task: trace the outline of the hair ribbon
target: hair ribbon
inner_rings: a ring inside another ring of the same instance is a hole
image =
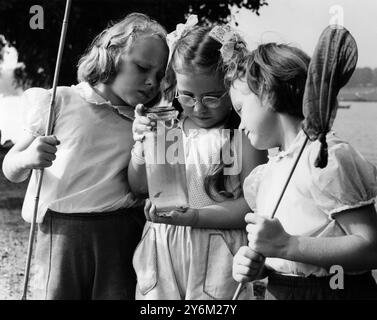
[[[169,61],[170,61],[172,54],[177,43],[179,39],[180,39],[193,27],[197,24],[198,24],[198,19],[197,15],[190,15],[184,24],[181,23],[176,25],[176,29],[172,32],[167,35],[167,42],[169,49]]]
[[[238,40],[237,34],[229,24],[221,26],[216,26],[209,32],[209,36],[213,38],[215,40],[222,44],[222,46],[220,50],[221,55],[225,63],[229,61],[233,58],[234,55],[236,50],[235,46]]]

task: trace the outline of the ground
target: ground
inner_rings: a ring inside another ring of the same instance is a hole
[[[30,225],[22,220],[20,210],[25,192],[27,183],[15,184],[7,181],[1,171],[0,176],[0,300],[5,299],[18,299],[22,296],[24,269],[26,261],[27,245]],[[2,165],[3,158],[8,150],[0,147],[0,164]]]

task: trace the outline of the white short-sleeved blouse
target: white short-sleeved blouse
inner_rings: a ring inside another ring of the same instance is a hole
[[[327,135],[328,151],[328,165],[322,169],[313,166],[321,144],[317,141],[308,143],[302,155],[277,211],[275,217],[279,219],[288,234],[314,237],[332,237],[345,235],[345,233],[333,217],[335,213],[350,209],[359,207],[374,203],[377,192],[377,168],[363,158],[361,154],[348,144],[336,137],[332,131]],[[270,158],[268,163],[255,168],[244,181],[244,196],[252,210],[263,216],[270,217],[276,204],[293,164],[305,139],[305,133],[301,130],[289,148]],[[325,268],[276,258],[266,258],[266,266],[280,273],[306,276],[313,275],[320,276],[329,275]]]
[[[41,222],[48,208],[55,211],[67,213],[96,212],[114,211],[120,208],[133,206],[135,202],[127,181],[127,168],[130,158],[131,149],[133,145],[132,130],[133,108],[128,106],[116,107],[97,94],[88,83],[83,82],[71,87],[58,87],[55,106],[54,125],[53,134],[59,139],[60,143],[57,147],[56,159],[50,167],[45,169],[39,203],[37,222]],[[44,134],[47,121],[51,90],[39,88],[31,88],[24,92],[25,104],[25,129],[35,136]],[[24,200],[22,211],[23,218],[27,221],[31,221],[33,212],[34,201],[39,171],[33,171]]]

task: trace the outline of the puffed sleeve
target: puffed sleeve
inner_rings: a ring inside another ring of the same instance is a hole
[[[256,199],[260,183],[262,180],[267,164],[263,164],[254,168],[249,175],[245,178],[243,186],[244,197],[250,208],[254,211],[256,210]]]
[[[328,147],[328,165],[322,169],[311,166],[311,180],[310,191],[313,199],[318,207],[332,218],[334,214],[346,210],[360,207],[374,203],[377,193],[377,168],[373,165],[364,159],[362,155],[346,142],[340,142]],[[311,160],[313,164],[317,152],[311,153]]]
[[[24,92],[23,97],[23,108],[24,112],[23,119],[23,123],[24,129],[36,137],[44,134],[48,119],[50,99],[51,99],[51,91],[41,88],[30,88]]]

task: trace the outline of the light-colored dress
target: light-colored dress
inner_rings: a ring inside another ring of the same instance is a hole
[[[232,269],[233,257],[240,247],[247,244],[246,231],[229,229],[229,230],[194,228],[187,226],[179,226],[147,222],[143,233],[143,237],[135,252],[133,262],[138,281],[136,292],[136,299],[184,299],[188,300],[201,299],[231,299],[237,287],[237,283],[232,277]],[[218,133],[220,128],[192,130],[187,134],[183,133],[183,137],[186,165],[186,171],[190,208],[200,208],[217,203],[208,196],[204,189],[204,179],[211,162],[218,156],[220,146]],[[226,190],[234,192],[236,197],[241,196],[242,188],[239,175],[234,175],[227,179]],[[240,298],[250,298],[250,290],[245,290]],[[239,150],[241,142],[235,139],[235,149]]]
[[[374,203],[377,192],[377,169],[362,157],[352,146],[336,137],[331,131],[327,136],[328,150],[328,165],[322,169],[313,166],[321,144],[317,141],[308,143],[302,155],[277,211],[275,217],[279,219],[286,232],[290,234],[311,237],[331,237],[342,236],[346,234],[334,218],[336,213]],[[252,210],[266,217],[270,217],[294,162],[305,139],[305,133],[301,130],[289,148],[270,158],[267,164],[256,167],[244,181],[244,196]],[[283,274],[303,276],[325,276],[329,274],[327,270],[317,266],[276,258],[266,258],[266,267]]]

